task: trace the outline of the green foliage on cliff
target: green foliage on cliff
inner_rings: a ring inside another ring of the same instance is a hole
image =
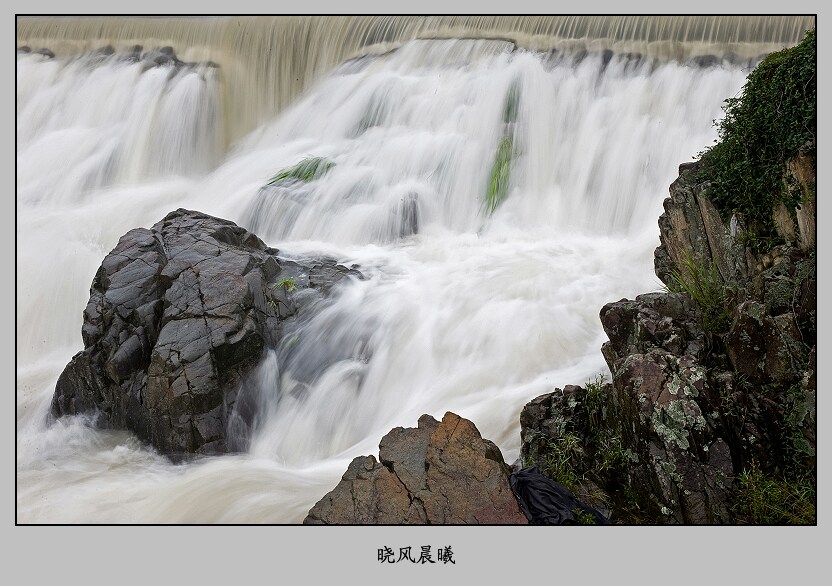
[[[814,154],[816,134],[816,42],[814,29],[807,32],[799,45],[769,55],[751,72],[740,95],[726,100],[723,109],[726,116],[717,124],[719,131],[719,142],[700,154],[702,164],[698,179],[712,182],[707,194],[728,218],[734,212],[740,212],[750,225],[756,225],[764,232],[773,233],[772,208],[779,202],[784,202],[791,213],[800,202],[800,190],[784,181],[785,162],[808,144],[808,154]]]
[[[680,269],[671,272],[671,280],[667,287],[668,292],[683,292],[688,294],[699,306],[701,310],[701,319],[703,330],[708,333],[720,333],[726,331],[730,325],[730,319],[725,309],[726,289],[718,273],[716,265],[713,261],[709,266],[697,264],[690,254],[686,253]]]

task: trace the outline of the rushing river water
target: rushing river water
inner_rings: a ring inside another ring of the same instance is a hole
[[[17,520],[25,523],[296,523],[336,484],[354,456],[377,453],[379,439],[395,426],[413,427],[424,412],[440,419],[447,410],[469,419],[513,461],[520,454],[519,413],[525,402],[558,386],[579,384],[607,371],[599,348],[605,339],[597,314],[605,303],[661,288],[651,266],[663,199],[681,164],[713,142],[723,99],[738,94],[755,56],[797,42],[810,20],[774,17],[746,28],[695,21],[657,27],[620,22],[618,40],[603,41],[600,21],[545,26],[505,22],[457,22],[429,29],[422,21],[343,22],[335,41],[305,21],[259,23],[260,34],[230,38],[227,21],[162,24],[155,36],[133,20],[111,30],[56,19],[68,32],[56,33],[40,19],[19,23],[18,43],[55,48],[55,57],[17,52]],[[302,325],[304,341],[294,367],[313,374],[305,401],[280,392],[297,374],[269,352],[257,372],[265,407],[249,452],[173,464],[125,432],[95,430],[84,416],[46,422],[56,379],[73,354],[81,349],[81,317],[97,267],[123,234],[136,226],[150,226],[179,206],[237,221],[286,255],[327,254],[359,267],[367,279],[340,286],[334,304]],[[325,176],[300,188],[268,194],[259,190],[272,175],[308,156],[326,157],[336,164]],[[169,43],[191,65],[146,67],[119,52],[137,40],[143,34],[144,51]],[[492,214],[485,202],[496,154],[508,138],[510,150],[507,198]],[[278,68],[275,57],[253,58],[270,38],[285,50],[306,51]],[[310,68],[293,84],[288,78],[305,58]],[[118,49],[113,55],[88,52],[109,43]],[[577,47],[574,39],[593,34],[600,39]],[[284,25],[289,34],[263,35]]]

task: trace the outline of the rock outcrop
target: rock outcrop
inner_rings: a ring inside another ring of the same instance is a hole
[[[798,467],[812,471],[816,445],[816,278],[813,162],[800,152],[786,167],[787,180],[803,189],[803,203],[794,218],[772,209],[782,243],[758,253],[736,214],[728,223],[705,195],[707,185],[696,181],[697,164],[681,165],[679,178],[672,184],[659,221],[661,245],[655,250],[655,274],[672,289],[684,291],[647,294],[605,305],[599,314],[608,340],[601,349],[613,381],[592,391],[571,385],[530,401],[521,414],[522,457],[527,464],[573,466],[575,476],[598,483],[600,496],[623,492],[649,522],[696,524],[732,523],[735,478],[750,467],[775,474]]]
[[[419,419],[417,428],[394,428],[381,440],[378,460],[373,456],[359,456],[353,460],[337,486],[310,510],[303,524],[528,524],[512,492],[509,481],[511,473],[496,445],[482,437],[472,422],[448,411],[440,423],[427,414]]]
[[[754,269],[754,258],[742,243],[742,236],[745,230],[741,218],[735,216],[727,227],[721,218],[719,211],[704,194],[704,188],[694,180],[700,163],[687,163],[679,166],[679,177],[670,185],[668,198],[664,200],[664,212],[658,220],[661,244],[655,251],[654,257],[655,273],[664,283],[669,284],[673,281],[673,272],[681,272],[684,277],[689,263],[708,267],[715,265],[723,282],[734,282],[747,280]]]
[[[622,443],[635,454],[638,464],[630,467],[629,482],[642,493],[641,501],[651,514],[668,522],[699,524],[723,523],[729,521],[728,492],[734,473],[729,447],[720,434],[720,424],[712,418],[719,399],[708,381],[708,370],[700,361],[704,352],[704,333],[695,326],[696,311],[684,312],[690,301],[681,294],[652,294],[637,297],[635,302],[625,301],[606,305],[601,311],[601,322],[611,340],[603,345],[603,352],[613,377],[613,393],[611,397],[621,422]],[[619,337],[623,316],[630,316],[628,324],[635,332],[634,337]]]
[[[278,344],[285,321],[293,318],[310,300],[326,295],[334,284],[349,274],[359,274],[328,259],[305,265],[277,257],[278,251],[266,246],[256,235],[228,221],[197,212],[180,209],[172,212],[150,229],[136,228],[123,236],[96,273],[83,317],[82,336],[85,349],[74,356],[58,379],[51,409],[54,417],[91,412],[97,414],[96,424],[105,428],[128,429],[166,454],[219,453],[229,451],[228,422],[245,418],[245,413],[236,407],[238,390],[251,370],[258,364],[265,349]]]

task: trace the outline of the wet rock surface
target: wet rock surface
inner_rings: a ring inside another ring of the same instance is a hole
[[[92,283],[89,302],[83,313],[82,337],[85,349],[74,356],[58,379],[51,409],[53,417],[95,412],[97,425],[106,428],[129,429],[167,455],[228,452],[228,423],[234,414],[238,389],[261,358],[265,349],[278,345],[285,322],[304,310],[299,298],[309,303],[330,293],[333,286],[347,276],[359,274],[326,258],[318,262],[287,261],[278,257],[278,251],[266,246],[256,235],[231,222],[193,211],[181,209],[172,212],[150,229],[136,228],[123,236],[113,251],[105,257]],[[296,296],[291,289],[312,290],[312,295]],[[279,286],[291,278],[292,288]]]
[[[80,55],[72,57],[83,59],[90,65],[99,65],[113,60],[121,62],[141,63],[143,72],[152,69],[160,67],[170,67],[173,71],[215,69],[220,66],[211,61],[196,61],[190,62],[181,60],[177,55],[174,48],[169,46],[151,48],[146,50],[142,45],[135,45],[118,51],[110,44]],[[56,57],[55,53],[47,48],[41,48],[34,50],[29,46],[23,45],[16,48],[16,54],[39,55],[45,60],[50,60]]]
[[[353,460],[337,486],[314,506],[303,521],[307,524],[528,524],[512,492],[509,481],[511,471],[504,461],[501,452],[493,442],[483,439],[472,422],[448,411],[440,422],[428,415],[422,415],[416,428],[395,428],[382,438],[379,448],[379,456],[359,456]]]

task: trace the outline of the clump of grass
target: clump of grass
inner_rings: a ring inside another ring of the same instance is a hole
[[[586,414],[591,428],[596,430],[602,428],[607,417],[607,398],[604,392],[604,386],[606,382],[606,377],[603,373],[599,373],[594,379],[588,380],[583,384],[586,391],[583,401]]]
[[[292,292],[297,289],[297,285],[295,281],[292,277],[286,277],[278,282],[272,287],[277,288],[281,288],[287,292]]]
[[[775,232],[772,216],[772,208],[781,201],[792,214],[801,201],[801,190],[783,180],[786,162],[808,144],[813,152],[816,140],[816,48],[815,29],[808,31],[799,45],[768,55],[749,75],[741,95],[725,100],[723,119],[717,123],[720,141],[700,154],[702,164],[697,180],[711,182],[706,194],[719,208],[726,219],[734,212],[740,212],[750,225],[759,225],[767,235]]]
[[[571,512],[575,515],[576,523],[580,525],[597,525],[597,520],[594,515],[588,512],[583,511],[580,509],[575,509]]]
[[[783,426],[783,437],[787,444],[786,448],[790,456],[791,465],[790,469],[805,472],[809,470],[816,455],[816,449],[804,435],[804,428],[815,425],[816,410],[815,401],[815,391],[803,391],[799,384],[794,384],[786,391],[786,401],[784,405]]]
[[[485,204],[485,208],[488,214],[492,214],[501,203],[505,200],[508,190],[513,143],[512,138],[507,136],[500,141],[491,170]]]
[[[692,298],[700,308],[702,315],[702,326],[705,332],[712,333],[722,333],[730,327],[730,320],[724,306],[727,295],[726,288],[718,273],[715,261],[711,262],[709,266],[704,263],[697,263],[690,254],[686,253],[679,268],[671,272],[671,278],[667,288],[669,292],[684,292]]]
[[[281,171],[275,175],[268,181],[268,185],[275,185],[283,182],[295,180],[296,181],[309,182],[318,179],[327,173],[331,168],[335,166],[335,163],[323,157],[306,157],[295,165]]]
[[[743,471],[738,478],[738,484],[735,496],[735,513],[738,521],[759,525],[806,525],[816,524],[816,482],[810,476],[801,476],[794,478],[774,478],[763,473],[755,462],[751,467]]]
[[[610,399],[607,395],[606,376],[601,373],[583,384],[586,391],[583,401],[583,408],[586,414],[588,424],[589,440],[594,449],[593,466],[594,474],[600,478],[622,475],[624,470],[634,459],[634,454],[625,448],[622,438],[616,413],[611,412],[614,408]]]
[[[580,438],[574,433],[569,432],[561,434],[557,439],[549,439],[544,449],[543,461],[539,467],[541,473],[566,487],[571,491],[575,491],[582,477],[578,470],[578,463],[583,452]]]

